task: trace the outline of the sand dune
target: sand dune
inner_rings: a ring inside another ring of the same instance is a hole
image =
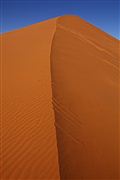
[[[53,95],[53,102],[55,114],[58,146],[61,178],[62,179],[118,179],[118,101],[118,41],[84,21],[78,17],[71,16],[62,17],[57,20],[57,26],[52,45],[51,60],[52,85]]]
[[[105,33],[76,16],[63,16],[11,32],[2,35],[2,93],[1,140],[1,180],[53,180],[66,179],[70,180],[81,179],[119,179],[118,170],[118,85],[118,40]]]
[[[3,46],[3,55],[2,59],[3,65],[3,84],[2,82],[3,90],[3,113],[2,124],[3,128],[2,133],[3,138],[2,139],[2,164],[3,162],[2,171],[2,175],[3,179],[19,180],[38,180],[59,179],[58,158],[56,142],[56,138],[54,124],[54,113],[52,108],[51,97],[51,92],[50,59],[50,54],[52,38],[55,30],[56,19],[51,20],[43,22],[32,26],[8,33],[4,34],[2,42]]]

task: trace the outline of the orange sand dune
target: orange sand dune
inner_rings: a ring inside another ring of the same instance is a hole
[[[54,124],[54,115],[51,102],[50,63],[50,54],[52,38],[55,30],[56,19],[51,20],[43,22],[32,26],[8,33],[3,35],[2,46],[3,53],[2,57],[3,67],[2,65],[3,76],[2,85],[3,90],[2,127],[2,170],[2,178],[8,180],[8,179],[15,180],[19,179],[22,180],[38,180],[59,179],[58,158],[56,142],[56,138]]]
[[[118,179],[118,41],[110,36],[87,23],[78,17],[70,16],[62,17],[57,20],[57,26],[52,45],[51,60],[52,85],[53,95],[53,102],[55,113],[58,146],[60,167],[61,179],[106,179],[104,180],[113,179]]]
[[[119,179],[118,168],[118,83],[118,40],[103,32],[76,16],[63,16],[11,32],[2,35],[2,88],[1,139],[1,179],[4,180],[63,180],[98,179]]]

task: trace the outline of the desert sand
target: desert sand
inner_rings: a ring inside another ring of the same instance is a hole
[[[106,179],[118,179],[118,101],[118,41],[112,37],[101,31],[78,17],[70,16],[65,17],[62,17],[57,20],[57,25],[55,34],[53,39],[51,57],[52,88],[53,92],[53,102],[55,113],[55,117],[57,133],[57,139],[59,156],[61,179]]]
[[[112,179],[119,179],[118,160],[119,151],[118,150],[118,141],[119,137],[118,130],[118,72],[119,68],[118,55],[118,45],[119,41],[111,36],[76,16],[63,16],[7,33],[2,35],[2,60],[2,89],[1,138],[1,180],[8,180],[71,180],[92,179],[96,180],[101,179],[107,180]]]
[[[2,178],[8,180],[8,179],[15,180],[38,180],[59,179],[58,155],[57,150],[56,140],[56,136],[54,124],[54,114],[51,101],[52,96],[51,92],[50,59],[50,54],[52,39],[55,29],[56,19],[51,20],[36,24],[26,28],[4,34],[2,38],[2,70],[3,74],[2,87],[3,91],[2,100],[3,103],[2,112]]]

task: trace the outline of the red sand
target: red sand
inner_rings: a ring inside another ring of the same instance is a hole
[[[2,68],[3,74],[3,81],[2,85],[3,91],[3,104],[2,133],[2,178],[8,180],[8,179],[15,180],[19,179],[20,180],[44,180],[42,179],[48,180],[49,178],[54,179],[59,179],[58,159],[55,130],[54,123],[54,114],[51,101],[51,92],[50,59],[50,54],[52,38],[55,30],[56,19],[51,20],[36,24],[19,30],[4,34],[3,36],[2,45],[3,54],[2,59],[3,64]]]
[[[56,180],[60,179],[69,180],[92,179],[96,180],[98,179],[111,180],[119,179],[118,168],[118,110],[118,45],[119,41],[84,21],[78,17],[70,16],[65,16],[40,23],[15,31],[2,35],[2,110],[1,131],[2,135],[1,168],[1,180]],[[52,105],[52,92],[53,94],[53,108]],[[55,132],[54,121],[56,126]]]
[[[78,17],[70,16],[65,17],[62,17],[57,20],[57,26],[52,45],[51,62],[52,83],[53,97],[53,102],[55,113],[59,156],[61,179],[106,179],[118,179],[118,99],[118,41],[110,36],[87,23]]]

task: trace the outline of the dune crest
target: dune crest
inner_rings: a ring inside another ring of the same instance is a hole
[[[1,172],[0,177],[4,180],[56,180],[63,179],[67,180],[90,179],[118,179],[118,114],[118,40],[105,33],[76,16],[64,16],[32,25],[12,32],[6,33],[1,36],[2,40],[2,95],[1,140]]]

